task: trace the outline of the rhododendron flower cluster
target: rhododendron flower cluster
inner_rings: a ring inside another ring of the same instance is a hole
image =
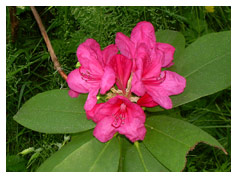
[[[68,75],[67,82],[70,89],[68,94],[72,97],[76,97],[81,93],[88,93],[88,97],[84,107],[88,119],[92,119],[96,124],[93,134],[96,138],[102,142],[106,142],[112,138],[116,132],[124,135],[133,142],[144,139],[146,133],[146,129],[144,125],[146,117],[142,107],[153,107],[159,105],[166,109],[172,109],[172,102],[169,96],[179,94],[183,92],[186,85],[185,78],[174,72],[161,69],[167,68],[173,65],[173,56],[176,49],[169,44],[157,42],[153,25],[148,22],[144,21],[138,23],[132,30],[130,38],[120,32],[116,34],[115,44],[111,44],[103,50],[100,49],[100,45],[93,39],[87,39],[84,43],[80,44],[77,50],[77,56],[81,66],[73,71]],[[106,95],[107,102],[97,104],[97,94]]]

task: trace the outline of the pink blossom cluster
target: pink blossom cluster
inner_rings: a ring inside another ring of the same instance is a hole
[[[96,124],[93,134],[96,138],[102,142],[106,142],[112,138],[116,132],[124,135],[133,142],[144,139],[146,133],[146,129],[144,125],[146,117],[142,107],[153,107],[159,105],[166,109],[172,109],[172,102],[169,96],[179,94],[183,92],[186,85],[186,79],[174,72],[163,69],[161,68],[167,68],[173,65],[173,56],[176,49],[169,44],[157,42],[153,25],[148,22],[144,21],[138,23],[132,30],[130,38],[120,32],[116,34],[115,44],[111,44],[101,51],[100,45],[93,39],[87,39],[84,43],[80,44],[77,50],[77,56],[81,66],[73,71],[68,75],[67,82],[70,89],[68,94],[72,97],[76,97],[81,93],[88,93],[88,97],[84,107],[88,119],[92,119]],[[99,91],[101,95],[107,94],[107,102],[97,104],[97,96]]]

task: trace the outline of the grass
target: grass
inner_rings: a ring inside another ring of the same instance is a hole
[[[231,11],[230,7],[215,7],[215,13],[208,13],[204,7],[37,7],[57,56],[61,64],[64,71],[68,74],[75,66],[77,61],[75,53],[79,44],[83,42],[88,38],[93,38],[98,41],[102,48],[114,42],[116,32],[122,32],[129,36],[133,27],[140,21],[146,20],[151,22],[154,26],[156,30],[165,29],[180,31],[185,37],[187,46],[201,36],[208,33],[229,30],[231,29]],[[67,88],[67,84],[54,69],[48,52],[37,25],[29,7],[17,8],[17,16],[19,23],[16,39],[14,43],[11,40],[9,13],[7,8],[7,40],[6,44],[7,58],[6,66],[7,76],[7,127],[7,139],[6,143],[7,157],[7,171],[35,171],[40,164],[67,142],[63,135],[48,135],[32,131],[19,125],[12,119],[20,107],[29,99],[38,93],[53,89],[63,88]],[[230,96],[231,90],[230,88],[210,96],[205,97],[175,109],[174,111],[191,123],[195,124],[215,137],[224,146],[229,155],[224,155],[221,151],[203,144],[199,144],[187,157],[187,165],[184,171],[230,171],[231,167],[230,162],[231,157],[230,140],[230,121],[231,113]],[[18,153],[33,146],[34,150],[23,155]]]

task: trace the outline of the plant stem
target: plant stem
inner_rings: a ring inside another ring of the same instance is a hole
[[[42,35],[44,39],[46,44],[51,57],[51,59],[54,64],[54,66],[55,68],[62,77],[62,78],[66,80],[67,78],[67,76],[62,69],[54,52],[54,50],[49,39],[46,31],[39,15],[37,11],[34,6],[32,6],[30,7],[35,18],[37,22]]]

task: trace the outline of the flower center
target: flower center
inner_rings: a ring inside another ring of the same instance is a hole
[[[102,76],[94,73],[91,73],[89,70],[85,69],[82,67],[78,69],[80,70],[79,71],[81,75],[82,80],[86,81],[87,82],[98,82],[100,79],[101,77]]]
[[[126,106],[123,102],[120,106],[120,109],[113,115],[114,117],[114,121],[112,122],[112,126],[116,128],[120,127],[120,126],[125,124],[125,120]]]

